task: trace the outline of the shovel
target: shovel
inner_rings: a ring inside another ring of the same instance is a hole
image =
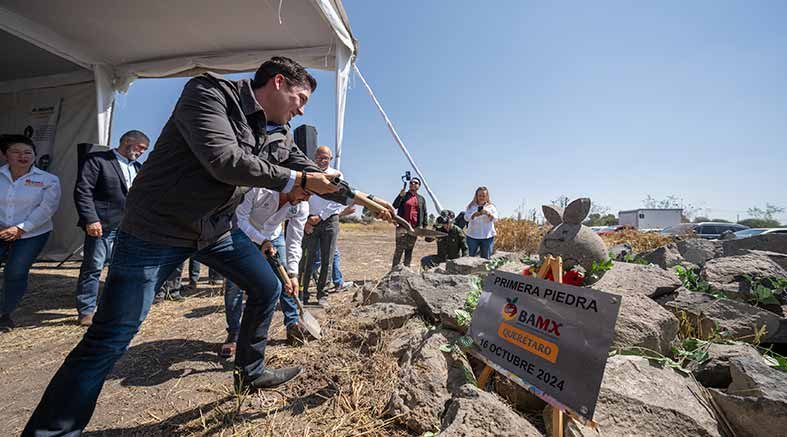
[[[301,320],[308,333],[312,335],[316,339],[321,339],[321,328],[317,319],[309,312],[305,310],[299,298],[296,290],[292,295],[296,302]],[[286,271],[277,258],[266,253],[266,257],[284,286],[289,285],[289,277]]]
[[[409,234],[419,237],[425,237],[438,238],[445,237],[449,234],[445,232],[430,229],[420,228],[413,228],[409,222],[403,218],[393,213],[393,219]],[[364,193],[356,191],[354,199],[358,203],[376,213],[382,210],[386,210],[387,209],[370,198]]]

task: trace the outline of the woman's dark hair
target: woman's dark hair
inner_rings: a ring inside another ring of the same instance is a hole
[[[278,74],[282,74],[286,79],[290,86],[296,85],[309,88],[313,93],[317,86],[317,80],[307,72],[304,67],[291,59],[286,57],[274,57],[262,64],[255,73],[252,83],[252,88],[257,89],[262,87],[273,77]]]
[[[14,144],[20,143],[28,145],[33,148],[34,153],[36,153],[36,148],[34,142],[28,137],[24,135],[14,134],[4,134],[0,136],[0,150],[4,154],[6,154],[9,147]]]

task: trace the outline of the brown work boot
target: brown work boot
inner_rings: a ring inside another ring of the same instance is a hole
[[[288,344],[293,346],[297,346],[301,345],[305,343],[307,334],[303,325],[299,322],[294,324],[287,327],[286,332],[287,340]]]
[[[93,321],[94,313],[90,313],[90,314],[79,315],[78,320],[79,325],[84,327],[88,327],[92,325]]]

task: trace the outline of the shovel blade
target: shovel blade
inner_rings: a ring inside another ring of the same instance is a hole
[[[318,321],[311,313],[304,309],[302,309],[300,314],[302,322],[308,333],[312,335],[316,339],[321,339],[321,328]]]

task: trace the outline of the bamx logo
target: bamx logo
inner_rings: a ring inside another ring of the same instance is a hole
[[[559,329],[562,327],[562,323],[558,323],[555,321],[533,313],[529,313],[525,310],[522,310],[519,314],[517,321],[523,324],[529,325],[548,334],[552,334],[559,337],[560,333]]]
[[[511,320],[515,318],[517,314],[517,308],[516,304],[518,299],[519,298],[515,297],[513,299],[509,298],[506,298],[507,303],[504,305],[502,313],[504,320]]]

